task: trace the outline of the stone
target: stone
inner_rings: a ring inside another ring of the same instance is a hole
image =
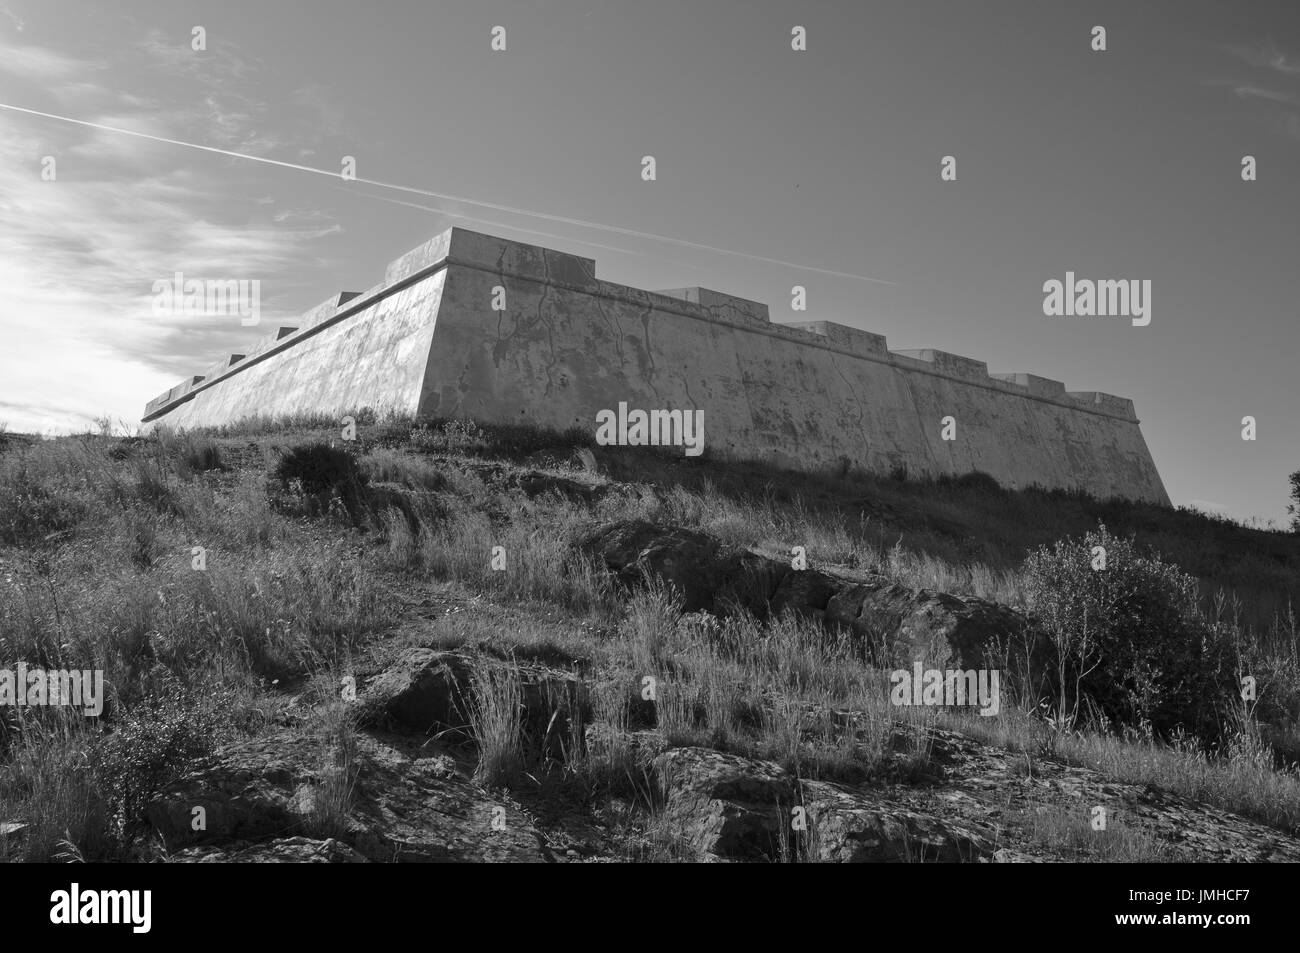
[[[832,567],[794,570],[787,560],[759,551],[729,545],[701,531],[634,520],[603,525],[580,543],[583,548],[597,556],[622,585],[641,586],[650,577],[678,592],[684,611],[722,611],[736,603],[761,616],[790,612],[818,620],[828,627],[848,629],[877,654],[878,665],[910,667],[914,660],[925,661],[927,668],[966,670],[999,667],[1006,653],[1018,662],[1028,656],[1035,672],[1042,672],[1050,647],[1046,637],[1021,614],[995,603],[898,585],[881,576]]]
[[[218,848],[208,847],[185,848],[168,858],[172,863],[367,863],[366,858],[351,847],[333,838],[320,840],[300,836],[278,839],[256,844],[242,844],[238,842]]]
[[[322,781],[325,755],[317,738],[284,730],[230,746],[167,787],[147,810],[147,819],[171,853],[182,853],[191,848],[213,847],[225,852],[231,842],[240,842],[246,859],[257,862],[354,862],[358,857],[375,862],[542,862],[541,840],[527,816],[507,797],[491,794],[461,776],[449,774],[445,760],[435,755],[413,758],[367,734],[357,734],[356,775],[351,802],[332,847],[311,832],[314,822],[314,789]],[[191,825],[195,806],[205,809],[206,826],[197,832]]]

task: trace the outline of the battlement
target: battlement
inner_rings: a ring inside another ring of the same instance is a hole
[[[891,352],[896,356],[900,355],[910,359],[932,365],[935,370],[946,375],[984,381],[990,377],[986,363],[943,351],[931,349],[921,349],[919,350],[902,350]]]
[[[1062,382],[1026,373],[1000,373],[989,375],[993,378],[1015,384],[1032,394],[1063,399],[1066,395],[1065,386]]]
[[[889,353],[885,336],[829,321],[814,321],[789,323],[784,326],[800,329],[825,338],[827,342],[854,354],[866,356],[887,357]]]
[[[1135,418],[1135,410],[1132,400],[1095,391],[1080,392],[1070,391],[1067,396],[1085,405],[1098,408],[1108,413]]]
[[[684,301],[696,305],[710,316],[725,321],[758,323],[766,326],[770,321],[768,305],[705,288],[697,287],[680,288],[657,290],[654,294]]]
[[[503,276],[523,277],[593,289],[596,284],[594,260],[532,245],[528,245],[454,227],[391,262],[386,269],[384,284],[391,287],[422,271],[447,262],[481,268]]]
[[[362,292],[352,292],[344,291],[339,292],[303,313],[300,319],[299,329],[303,330],[315,326],[332,317],[347,303],[360,296]]]

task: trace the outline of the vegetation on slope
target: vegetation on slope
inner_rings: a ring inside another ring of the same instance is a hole
[[[844,472],[817,477],[631,449],[591,447],[584,435],[382,419],[361,412],[355,442],[325,419],[254,421],[205,433],[132,437],[91,434],[48,441],[9,441],[0,452],[0,667],[102,668],[110,694],[100,720],[64,709],[0,709],[0,820],[25,824],[21,837],[0,838],[0,853],[26,858],[150,856],[142,819],[151,795],[224,743],[292,722],[286,710],[305,695],[320,700],[322,761],[318,831],[340,830],[349,805],[355,726],[328,686],[379,668],[408,624],[413,599],[475,606],[422,622],[419,644],[472,649],[502,663],[477,675],[465,743],[481,783],[539,790],[636,829],[646,840],[636,857],[672,853],[655,831],[655,804],[636,730],[652,727],[661,745],[699,744],[773,760],[799,776],[890,784],[927,776],[926,727],[937,720],[1020,751],[1088,765],[1217,803],[1291,831],[1300,831],[1300,779],[1294,771],[1300,666],[1292,606],[1300,595],[1300,539],[1191,513],[1054,492],[1005,490],[978,476],[930,483]],[[1042,617],[1060,651],[1058,692],[1044,698],[1024,691],[994,719],[890,707],[886,674],[857,643],[804,619],[684,612],[674,593],[653,585],[629,595],[573,544],[599,523],[632,517],[703,530],[727,541],[784,551],[804,545],[811,561],[884,574],[901,584],[996,600]],[[519,719],[519,665],[541,659],[592,684],[594,722],[555,749]],[[1114,562],[1109,588],[1079,560],[1101,542]],[[649,716],[641,690],[646,672],[660,675],[659,694]],[[1245,703],[1236,694],[1243,673],[1257,678],[1259,698]]]

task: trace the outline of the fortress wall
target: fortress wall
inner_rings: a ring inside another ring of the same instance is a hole
[[[989,375],[985,363],[938,350],[890,352],[884,337],[828,321],[771,324],[765,305],[699,287],[650,292],[598,280],[592,260],[455,228],[390,263],[383,283],[360,296],[338,295],[305,314],[299,330],[283,338],[269,337],[233,366],[221,361],[197,383],[188,380],[148,404],[145,418],[182,427],[228,423],[253,413],[342,412],[365,406],[438,416],[594,430],[600,409],[703,409],[706,453],[763,459],[804,470],[840,466],[845,461],[879,473],[903,467],[912,475],[986,471],[1007,486],[1080,487],[1102,497],[1114,495],[1169,502],[1128,400],[1094,392],[1066,392],[1062,383],[1028,374]],[[956,418],[957,440],[941,440],[942,419]],[[492,310],[497,286],[505,290],[505,311]]]
[[[363,406],[414,413],[418,405],[422,377],[435,329],[445,272],[441,271],[349,315],[344,305],[342,318],[328,324],[340,313],[338,297],[308,313],[299,331],[282,339],[272,339],[261,348],[261,361],[253,353],[231,369],[219,364],[208,376],[211,386],[200,385],[192,397],[158,419],[160,423],[177,427],[224,425],[254,414],[326,413],[340,415]]]
[[[880,473],[904,466],[912,475],[986,471],[1008,486],[1083,487],[1101,496],[1120,495],[1168,502],[1128,401],[1106,395],[1072,399],[1057,383],[1021,374],[990,378],[985,363],[940,351],[888,352],[883,337],[826,322],[781,327],[764,321],[766,308],[703,289],[677,289],[656,294],[603,282],[568,288],[533,273],[513,276],[465,256],[452,266],[421,402],[421,414],[593,429],[599,408],[703,409],[707,449],[799,467],[835,466],[843,459]],[[957,440],[941,440],[941,420],[950,415],[957,419]],[[491,310],[493,286],[506,288],[507,311]]]

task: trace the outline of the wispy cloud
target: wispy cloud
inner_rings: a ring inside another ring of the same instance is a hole
[[[1238,97],[1244,99],[1261,99],[1274,102],[1293,103],[1297,102],[1297,97],[1293,94],[1247,85],[1236,85],[1233,90]]]
[[[1300,140],[1300,119],[1293,107],[1300,105],[1300,58],[1278,48],[1273,40],[1262,43],[1225,45],[1220,49],[1252,68],[1254,72],[1253,76],[1205,82],[1206,86],[1228,88],[1240,100],[1261,102],[1269,111],[1263,114],[1267,126],[1276,134],[1289,139]]]
[[[146,139],[4,111],[0,116],[0,212],[7,226],[0,231],[0,316],[5,346],[0,351],[0,415],[13,430],[78,429],[102,415],[134,419],[147,396],[172,384],[186,369],[203,367],[235,337],[246,341],[251,333],[231,317],[157,317],[151,312],[153,282],[181,270],[187,277],[262,279],[264,320],[270,323],[297,310],[304,291],[291,278],[322,257],[312,243],[342,230],[328,210],[281,208],[278,202],[231,208],[230,194],[251,180],[240,166],[177,163],[174,149]],[[247,77],[256,67],[243,58],[219,53],[195,68],[187,64],[200,55],[151,35],[138,47],[124,47],[118,59],[17,43],[0,35],[0,73],[20,80],[32,97],[72,104],[94,124],[261,149],[274,148],[256,98],[221,79]],[[101,79],[138,70],[141,51],[176,81],[160,90],[166,101],[138,96]],[[55,161],[53,181],[41,176],[47,156]]]
[[[9,20],[17,32],[23,32],[27,23],[6,4],[0,4],[0,14]]]
[[[1300,58],[1283,52],[1271,40],[1264,44],[1256,46],[1242,45],[1232,45],[1227,48],[1230,53],[1255,67],[1288,76],[1300,76]]]

